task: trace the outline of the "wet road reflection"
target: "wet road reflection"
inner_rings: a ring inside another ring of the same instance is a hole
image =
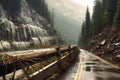
[[[70,66],[70,67],[58,80],[120,80],[120,70],[119,70],[115,68],[111,65],[101,60],[97,57],[86,51],[82,50],[81,49],[81,53],[78,57],[78,58],[75,63],[74,62],[72,66]]]
[[[82,67],[82,71],[81,78],[80,80],[120,80],[120,70],[119,70],[115,68],[111,65],[100,60],[91,54],[86,51],[82,50],[80,51],[82,51],[81,56],[82,54],[83,61],[81,62],[82,66],[81,64]]]

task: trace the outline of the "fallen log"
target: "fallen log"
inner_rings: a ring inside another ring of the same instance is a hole
[[[16,54],[17,53],[7,54],[2,54],[2,58],[0,60],[0,76],[3,76],[12,72],[19,70],[23,68],[28,67],[31,65],[35,64],[39,62],[44,61],[52,57],[57,56],[60,54],[62,54],[67,51],[71,50],[75,52],[78,50],[79,51],[77,47],[75,46],[71,46],[73,47],[64,47],[60,48],[60,52],[58,55],[58,52],[56,48],[46,49],[34,50],[27,53],[27,52],[20,53]]]

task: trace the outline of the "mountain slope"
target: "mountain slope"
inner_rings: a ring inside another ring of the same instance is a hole
[[[45,47],[47,45],[52,45],[50,44],[58,42],[60,41],[56,38],[54,37],[58,35],[54,32],[56,32],[52,26],[51,26],[46,17],[39,13],[41,11],[37,11],[34,6],[34,5],[29,3],[28,0],[11,0],[13,1],[7,0],[0,0],[0,51],[24,49],[32,48],[36,48]],[[36,1],[32,1],[36,3],[37,3],[37,1],[41,2],[45,0],[36,0]],[[48,13],[47,10],[46,8],[46,13]],[[43,6],[40,4],[39,4],[39,5]],[[45,9],[44,10],[45,12]]]

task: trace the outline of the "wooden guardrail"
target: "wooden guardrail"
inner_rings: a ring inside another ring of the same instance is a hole
[[[39,63],[39,62],[47,60],[53,57],[56,57],[57,59],[56,61],[50,64],[42,69],[41,69],[34,73],[30,75],[27,75],[27,78],[30,80],[44,80],[48,78],[50,76],[56,73],[58,73],[62,71],[69,65],[71,61],[75,59],[79,52],[79,48],[76,46],[70,46],[66,47],[60,47],[48,49],[38,50],[28,51],[20,53],[19,51],[19,53],[5,54],[0,55],[0,76],[3,77],[3,80],[6,80],[6,75],[16,71],[24,68],[29,67],[34,64]],[[66,51],[67,53],[68,54],[64,54]],[[60,56],[63,54],[65,55],[64,56]]]

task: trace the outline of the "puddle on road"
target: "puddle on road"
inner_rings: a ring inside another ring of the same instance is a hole
[[[83,64],[82,79],[80,80],[120,80],[120,70],[119,70],[104,62],[103,62],[100,60],[93,56],[90,56],[92,55],[88,53],[86,54],[87,53],[83,54],[85,59],[85,62],[84,60]]]
[[[84,56],[83,57],[79,57],[83,60],[81,62],[82,70],[80,74],[80,76],[81,76],[79,80],[120,80],[120,70],[116,69],[110,65],[103,62],[98,59],[90,54],[84,51],[84,53],[82,52],[80,53]],[[75,78],[77,71],[77,70],[79,63],[79,59],[75,62],[77,63],[71,67],[64,75],[60,80],[75,80],[72,78]]]
[[[91,66],[87,66],[86,69],[87,72],[90,72],[91,70]]]
[[[104,80],[104,79],[100,77],[96,77],[96,80]]]
[[[87,65],[96,65],[98,63],[84,63]]]

